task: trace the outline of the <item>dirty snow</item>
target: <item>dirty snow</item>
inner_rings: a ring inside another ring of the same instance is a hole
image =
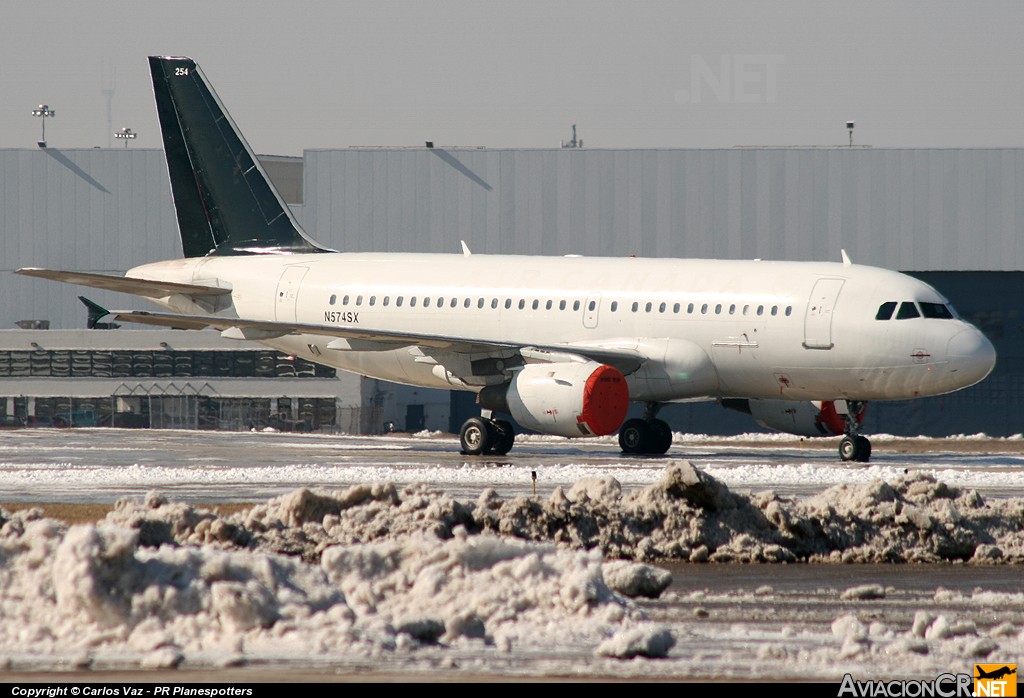
[[[460,526],[472,534],[488,533],[523,540],[552,543],[576,550],[597,550],[607,557],[637,561],[678,560],[721,562],[926,562],[968,561],[979,564],[1024,562],[1024,534],[1019,523],[1024,513],[1024,499],[983,497],[975,490],[954,488],[923,473],[908,474],[891,482],[877,481],[864,485],[838,485],[809,498],[788,498],[769,493],[742,496],[711,476],[685,461],[669,464],[656,484],[624,495],[607,479],[586,479],[564,492],[559,486],[546,500],[523,496],[504,498],[488,488],[474,501],[460,501],[441,489],[420,484],[398,488],[387,482],[336,490],[299,489],[256,506],[244,514],[222,517],[152,495],[143,503],[122,499],[107,519],[110,524],[138,530],[144,545],[170,543],[252,549],[294,555],[315,563],[326,547],[397,539],[421,531],[448,540]]]
[[[868,676],[950,670],[950,662],[1019,656],[1024,647],[1024,593],[977,590],[973,595],[937,589],[912,618],[885,617],[869,605],[887,602],[890,592],[879,585],[852,585],[833,594],[846,608],[815,624],[777,626],[756,615],[724,624],[725,608],[742,606],[745,599],[708,590],[662,601],[686,609],[682,620],[665,621],[640,599],[662,595],[671,579],[650,561],[731,562],[949,562],[985,566],[1024,562],[1024,499],[988,499],[921,473],[860,485],[841,485],[804,499],[739,494],[687,461],[667,466],[657,483],[625,494],[612,478],[591,478],[542,498],[502,497],[488,489],[473,500],[461,500],[428,485],[365,484],[336,490],[299,489],[226,517],[152,492],[143,501],[124,499],[97,525],[66,526],[32,511],[0,514],[0,655],[4,669],[243,666],[256,662],[425,668],[461,665],[481,672],[511,670],[511,656],[537,657],[531,672],[553,666],[583,674],[834,678],[846,669]],[[767,584],[751,593],[755,608],[777,593]],[[712,643],[725,648],[712,656],[702,648]]]

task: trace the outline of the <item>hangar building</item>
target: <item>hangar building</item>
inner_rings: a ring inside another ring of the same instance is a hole
[[[739,148],[698,150],[496,149],[468,147],[308,149],[302,158],[260,157],[307,232],[325,245],[346,251],[459,252],[461,239],[476,253],[839,260],[841,248],[856,262],[906,271],[934,285],[993,340],[999,356],[996,372],[980,385],[945,397],[869,405],[866,431],[906,434],[1019,433],[1024,366],[1020,346],[1024,300],[1024,149]],[[135,307],[144,302],[127,296],[12,275],[16,267],[37,266],[114,274],[145,262],[181,255],[162,151],[138,149],[51,149],[0,149],[0,294],[0,327],[50,328],[0,331],[0,414],[19,417],[93,413],[115,422],[132,409],[152,409],[150,423],[232,427],[273,419],[305,427],[372,433],[386,428],[456,430],[472,407],[472,396],[388,385],[371,379],[317,377],[310,367],[289,368],[288,357],[206,333],[122,329],[84,331],[86,312],[76,297],[83,294],[106,307]],[[756,428],[749,418],[713,405],[683,405],[661,412],[676,430],[731,434]],[[249,413],[238,406],[253,399]]]

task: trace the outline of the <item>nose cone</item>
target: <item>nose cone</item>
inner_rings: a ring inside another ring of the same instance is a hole
[[[996,352],[991,342],[976,328],[972,327],[956,334],[948,341],[947,356],[950,372],[954,374],[958,388],[968,387],[984,379],[994,368],[996,361]]]

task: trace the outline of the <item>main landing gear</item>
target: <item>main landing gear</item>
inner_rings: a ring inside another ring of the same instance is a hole
[[[492,455],[503,456],[513,448],[515,435],[512,424],[504,420],[497,420],[481,416],[468,419],[463,425],[460,434],[460,439],[463,455]]]
[[[635,418],[626,420],[621,427],[619,433],[619,442],[622,452],[626,454],[634,454],[663,455],[670,448],[672,441],[672,433],[670,427],[665,421],[654,418],[661,405],[658,403],[648,403],[644,418],[640,419]]]
[[[838,450],[841,461],[852,462],[869,462],[871,454],[871,445],[870,440],[858,433],[861,423],[862,415],[866,406],[864,402],[854,401],[848,401],[846,414],[845,435],[840,442]]]

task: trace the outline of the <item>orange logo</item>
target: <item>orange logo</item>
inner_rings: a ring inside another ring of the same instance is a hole
[[[1017,696],[1017,664],[974,664],[974,695],[980,698]]]

